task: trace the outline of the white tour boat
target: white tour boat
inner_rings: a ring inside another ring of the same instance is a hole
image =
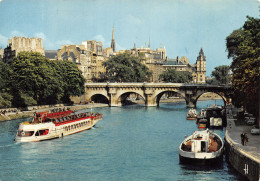
[[[14,141],[21,142],[34,142],[51,139],[57,138],[65,136],[83,131],[92,128],[97,122],[103,118],[103,115],[99,113],[91,113],[87,112],[81,113],[76,113],[70,110],[65,111],[53,112],[47,112],[42,112],[36,113],[32,120],[21,123],[20,124]]]
[[[197,111],[195,109],[191,108],[191,110],[190,108],[186,116],[187,120],[196,120],[197,116]]]
[[[213,132],[208,130],[199,131],[195,131],[192,135],[188,137],[180,144],[179,149],[179,154],[180,162],[183,163],[192,163],[202,165],[209,163],[214,163],[222,158],[224,145],[222,140],[220,136]]]

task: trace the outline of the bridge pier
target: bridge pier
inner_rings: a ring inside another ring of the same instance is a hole
[[[122,106],[121,103],[122,102],[117,100],[117,95],[116,97],[117,90],[114,88],[110,88],[108,94],[109,92],[109,106],[112,107],[118,107]]]
[[[157,106],[156,100],[154,96],[153,97],[154,91],[154,90],[150,88],[146,88],[144,92],[145,98],[145,106],[148,107]]]
[[[187,91],[186,94],[186,100],[185,98],[186,102],[186,107],[189,108],[195,108],[196,106],[196,100],[193,96],[193,95],[192,91]]]
[[[145,104],[146,108],[147,107],[157,106],[157,104],[153,97],[151,96],[153,95],[148,94],[150,95],[146,95]]]
[[[189,101],[187,102],[186,100],[186,107],[189,108],[195,108],[196,107],[196,103],[192,102],[193,101]]]

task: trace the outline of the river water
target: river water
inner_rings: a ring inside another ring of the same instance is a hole
[[[30,143],[15,143],[14,140],[16,130],[20,122],[27,120],[22,119],[4,122],[0,123],[0,181],[19,180],[91,180],[109,181],[112,180],[124,180],[128,181],[135,180],[177,181],[194,180],[242,180],[242,178],[228,165],[224,158],[222,164],[215,166],[198,167],[190,165],[185,165],[179,164],[178,147],[183,140],[185,135],[190,135],[197,129],[194,121],[186,120],[186,116],[187,110],[184,103],[167,103],[159,105],[161,107],[145,107],[141,105],[118,107],[93,108],[93,111],[97,111],[103,113],[104,117],[93,129],[58,139],[40,142]],[[197,105],[198,110],[216,102],[214,101],[199,101]],[[224,138],[224,130],[214,130]],[[223,101],[219,99],[216,103],[223,106]]]

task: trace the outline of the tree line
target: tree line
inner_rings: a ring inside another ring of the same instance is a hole
[[[10,64],[5,63],[0,60],[0,108],[13,107],[25,107],[29,105],[44,105],[62,103],[71,104],[70,96],[79,96],[84,94],[84,86],[85,80],[82,73],[74,63],[67,60],[52,61],[47,58],[39,53],[35,52],[20,52],[14,59]]]

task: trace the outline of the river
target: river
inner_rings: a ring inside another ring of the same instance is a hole
[[[119,180],[132,181],[139,180],[143,181],[150,180],[162,181],[211,180],[242,180],[242,178],[229,166],[224,159],[222,164],[215,166],[198,167],[190,165],[185,165],[179,164],[178,147],[183,140],[185,135],[191,135],[196,129],[195,121],[186,120],[186,116],[187,110],[184,103],[164,103],[157,107],[145,107],[142,105],[136,105],[121,107],[115,107],[93,108],[93,111],[102,112],[104,117],[93,129],[85,131],[72,135],[57,139],[47,141],[28,143],[15,143],[14,139],[19,123],[27,119],[21,119],[4,122],[0,122],[0,181],[19,180],[83,180],[95,180],[102,181]],[[215,102],[211,100],[209,101],[199,101],[197,105],[197,111]],[[214,130],[224,138],[224,130]],[[223,100],[216,100],[217,105],[223,105]]]

